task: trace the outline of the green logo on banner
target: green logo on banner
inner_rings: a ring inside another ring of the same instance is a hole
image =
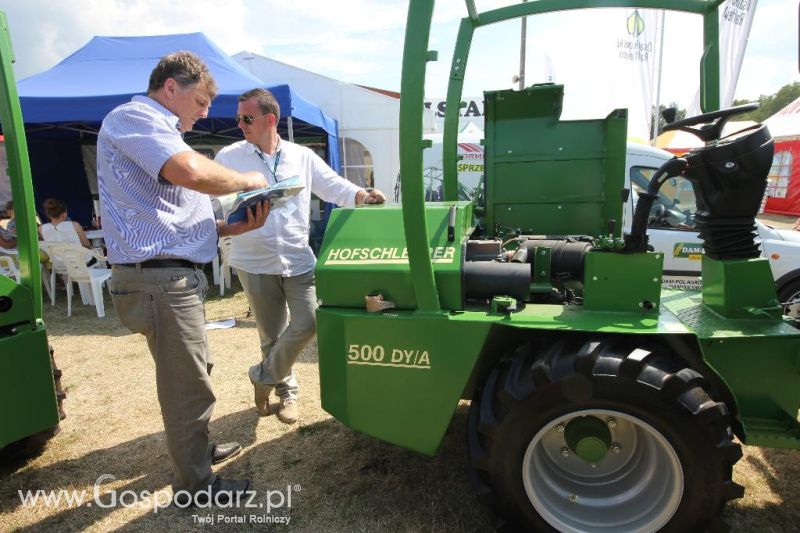
[[[630,35],[636,38],[644,32],[645,27],[645,23],[643,18],[639,14],[638,10],[635,10],[633,14],[627,19],[627,30]]]
[[[687,258],[690,260],[700,260],[704,252],[702,243],[689,243],[677,242],[673,249],[673,257],[678,258]]]

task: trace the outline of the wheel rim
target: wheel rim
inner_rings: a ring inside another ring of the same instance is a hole
[[[571,413],[556,419],[544,427],[534,436],[525,452],[522,467],[522,477],[526,492],[535,510],[552,526],[561,531],[655,531],[667,523],[679,506],[684,485],[683,472],[676,452],[663,435],[650,425],[638,418],[625,413],[609,410],[585,410]],[[608,453],[594,465],[577,456],[564,439],[565,429],[570,423],[583,417],[594,417],[607,423],[612,436],[612,443]]]
[[[800,302],[800,291],[795,291],[790,297],[786,299],[786,305],[783,306],[783,314],[788,315],[790,312],[790,305]]]

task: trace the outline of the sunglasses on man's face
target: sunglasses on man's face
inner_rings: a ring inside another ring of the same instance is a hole
[[[247,125],[251,125],[256,119],[262,116],[268,116],[266,115],[258,115],[254,116],[248,115],[237,115],[233,118],[235,118],[237,125],[240,121],[243,122]]]

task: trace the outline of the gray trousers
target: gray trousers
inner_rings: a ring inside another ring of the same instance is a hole
[[[298,387],[293,368],[294,363],[302,350],[314,336],[316,329],[316,312],[317,303],[313,269],[306,273],[290,277],[283,277],[279,275],[253,274],[239,270],[238,274],[247,298],[254,315],[261,345],[262,361],[249,369],[249,376],[252,384],[274,390],[282,400],[297,398]]]
[[[207,370],[209,352],[205,328],[205,312],[203,302],[208,287],[206,278],[202,270],[190,268],[146,268],[113,266],[109,288],[116,311],[122,323],[130,330],[144,335],[155,363],[157,392],[164,424],[169,457],[176,481],[173,485],[174,490],[196,490],[213,482],[215,477],[211,469],[211,447],[208,436],[208,427],[215,401]]]

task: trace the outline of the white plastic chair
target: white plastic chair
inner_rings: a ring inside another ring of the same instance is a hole
[[[49,263],[50,267],[48,271],[43,265],[42,276],[46,290],[51,302],[51,306],[55,306],[56,292],[56,276],[61,275],[66,285],[68,274],[65,264],[61,260],[53,259],[53,255],[51,251],[52,246],[64,244],[73,244],[60,241],[41,241],[38,243],[41,251],[48,255],[50,259]],[[83,305],[94,305],[90,284],[79,283],[79,290]],[[106,266],[105,262],[98,261],[97,266],[105,268]],[[97,249],[98,254],[93,254],[92,257],[97,257],[99,253]]]
[[[224,295],[225,288],[226,284],[228,288],[232,287],[231,282],[232,268],[229,263],[231,246],[232,246],[232,237],[223,237],[219,239],[218,245],[219,253],[219,271],[214,280],[219,282],[220,290],[220,295]]]
[[[48,243],[47,252],[53,262],[53,274],[50,280],[54,280],[55,273],[60,273],[61,269],[66,275],[66,284],[68,304],[68,316],[71,316],[72,286],[73,282],[84,283],[90,286],[92,298],[96,308],[98,317],[105,317],[102,287],[104,282],[111,277],[111,269],[98,267],[99,261],[105,261],[105,257],[92,250],[87,249],[79,245],[70,243]],[[92,257],[97,259],[98,263],[90,267],[85,264]]]
[[[4,255],[0,255],[0,275],[4,275],[8,277],[13,278],[18,284],[20,281],[20,275],[19,270],[12,256]]]
[[[0,254],[0,275],[5,275],[14,279],[17,283],[21,283],[21,276],[15,255]],[[51,286],[48,275],[46,275],[44,267],[40,261],[40,275],[42,283],[49,298],[53,298]]]

